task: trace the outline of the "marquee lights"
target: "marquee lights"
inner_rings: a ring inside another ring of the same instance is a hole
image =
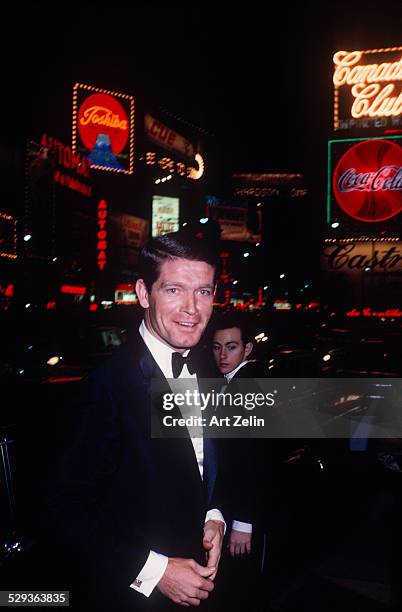
[[[193,180],[197,180],[201,178],[203,176],[204,172],[205,165],[202,157],[198,152],[195,156],[195,161],[196,161],[198,165],[198,169],[196,169],[192,167],[189,168],[189,172],[188,177]]]
[[[187,166],[183,163],[174,160],[168,156],[158,157],[156,153],[152,151],[147,151],[141,159],[145,160],[146,165],[151,166],[157,166],[163,170],[167,170],[170,174],[177,173],[179,176],[186,177],[193,180],[198,180],[203,176],[205,167],[204,161],[201,155],[197,153],[195,156],[195,161],[197,162],[198,168]],[[163,179],[160,180],[164,182]]]
[[[0,212],[0,219],[6,222],[10,222],[13,226],[12,231],[13,235],[12,242],[12,247],[13,253],[8,252],[4,252],[0,251],[0,257],[7,259],[17,259],[16,251],[17,239],[17,221],[10,215]],[[0,245],[2,244],[3,240],[0,240]]]
[[[73,118],[72,148],[73,152],[77,152],[77,137],[79,129],[78,122],[78,116],[79,112],[78,105],[78,94],[79,90],[83,90],[89,93],[105,95],[124,100],[129,103],[129,117],[128,126],[126,126],[126,120],[118,117],[107,109],[102,109],[105,111],[102,116],[99,113],[101,106],[90,108],[86,116],[82,118],[84,122],[94,121],[98,124],[103,124],[110,128],[119,129],[128,128],[128,142],[129,140],[128,152],[129,161],[128,168],[113,168],[108,166],[95,164],[92,167],[99,170],[103,170],[116,173],[133,174],[134,150],[134,97],[129,95],[92,86],[79,83],[75,83],[73,90],[73,109],[72,120]]]
[[[97,256],[97,264],[100,271],[104,270],[107,262],[106,249],[107,251],[107,232],[105,228],[106,226],[108,213],[107,209],[107,205],[106,201],[102,199],[98,205],[98,210],[97,215],[98,219],[97,248],[98,255]]]
[[[334,67],[333,81],[334,85],[334,130],[339,129],[340,120],[339,113],[339,92],[341,88],[350,87],[350,92],[352,96],[352,104],[350,110],[350,114],[353,119],[375,119],[402,116],[402,91],[401,87],[402,75],[402,53],[397,60],[378,63],[360,63],[369,54],[395,54],[399,51],[402,51],[402,47],[393,47],[391,48],[377,49],[362,51],[338,51],[333,55]],[[370,125],[363,125],[364,128]]]
[[[400,238],[383,238],[372,237],[368,238],[361,238],[339,239],[326,239],[325,242],[345,243],[354,242],[399,242]]]

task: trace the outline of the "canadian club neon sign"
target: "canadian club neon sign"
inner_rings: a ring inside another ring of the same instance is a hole
[[[97,263],[99,270],[104,270],[107,262],[107,257],[106,253],[107,249],[107,233],[106,226],[108,213],[107,209],[107,205],[106,201],[102,199],[98,204],[97,217],[98,232],[97,233]]]
[[[402,148],[391,140],[377,139],[363,141],[349,148],[337,163],[333,176],[332,186],[335,199],[346,214],[359,221],[368,222],[378,222],[387,220],[400,212],[402,207]]]
[[[393,48],[362,51],[339,51],[333,55],[334,68],[333,81],[335,89],[334,122],[335,130],[344,128],[357,127],[382,127],[387,124],[399,126],[402,119],[402,46]],[[352,117],[350,121],[341,118]]]

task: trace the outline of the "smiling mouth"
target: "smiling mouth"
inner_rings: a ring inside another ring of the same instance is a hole
[[[197,326],[198,324],[198,323],[180,322],[175,322],[179,325],[186,328],[193,328]]]

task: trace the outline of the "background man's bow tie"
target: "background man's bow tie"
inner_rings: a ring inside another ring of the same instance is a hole
[[[178,378],[185,363],[187,367],[190,374],[194,374],[196,371],[190,352],[185,358],[181,353],[175,352],[172,355],[172,370],[174,378]]]

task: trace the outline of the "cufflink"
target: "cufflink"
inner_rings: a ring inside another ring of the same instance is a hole
[[[137,588],[141,587],[142,583],[142,580],[136,579],[134,581],[134,586],[139,587]]]

